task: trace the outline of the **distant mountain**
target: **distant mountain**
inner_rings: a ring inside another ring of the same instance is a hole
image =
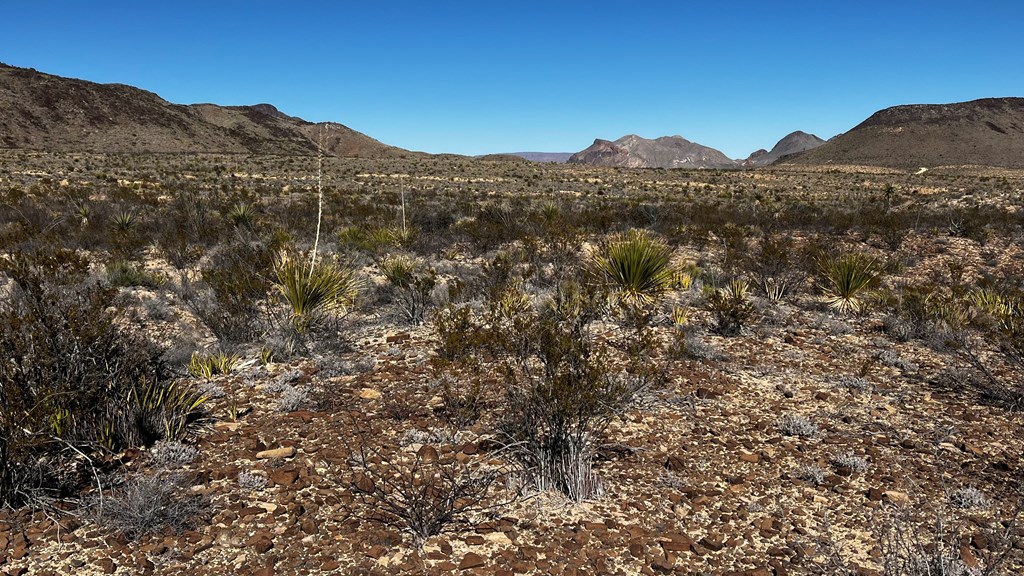
[[[1016,168],[1024,168],[1024,98],[989,98],[953,104],[896,106],[879,111],[849,131],[812,150],[784,159],[782,163],[819,165],[832,164],[861,165],[900,168],[912,168],[957,165],[977,165]]]
[[[168,102],[151,92],[121,84],[102,84],[50,75],[33,70],[0,64],[0,147],[72,152],[147,153],[242,153],[296,155],[315,155],[322,130],[325,151],[338,156],[371,157],[396,157],[419,154],[386,145],[338,123],[315,124],[282,113],[269,103],[246,106],[221,106],[213,104],[178,105]]]
[[[746,167],[757,167],[769,165],[781,158],[813,149],[825,143],[820,137],[800,131],[795,131],[782,138],[770,151],[758,150],[741,163]]]
[[[549,152],[515,152],[510,154],[534,162],[541,162],[566,163],[573,155],[573,153]]]
[[[635,168],[653,167],[660,168],[739,168],[740,164],[719,151],[687,140],[679,136],[660,137],[652,140],[629,134],[613,142],[599,139],[586,149],[573,155],[568,159],[569,163]]]

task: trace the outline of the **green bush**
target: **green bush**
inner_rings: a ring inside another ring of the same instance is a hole
[[[431,295],[436,284],[436,273],[431,269],[423,270],[409,259],[401,256],[388,257],[380,263],[381,270],[395,293],[395,298],[405,317],[412,324],[419,325],[423,322],[425,313],[431,302]]]
[[[138,287],[156,288],[163,284],[164,278],[158,273],[147,272],[141,266],[129,263],[122,260],[115,260],[106,264],[106,270],[107,280],[110,285],[116,287]]]
[[[96,284],[83,284],[82,259],[69,252],[44,253],[17,253],[0,262],[0,270],[15,283],[11,297],[0,305],[0,377],[0,504],[18,505],[46,493],[59,493],[81,482],[85,464],[78,454],[89,455],[102,448],[113,450],[150,443],[162,437],[182,433],[185,424],[197,415],[199,396],[187,388],[171,382],[159,348],[118,327],[112,308],[116,290]],[[172,395],[181,402],[171,402]]]
[[[748,295],[748,283],[743,280],[733,280],[726,288],[716,289],[709,289],[707,295],[707,304],[710,311],[714,314],[716,321],[716,331],[724,336],[735,336],[739,334],[743,326],[749,322],[753,315],[754,306]]]

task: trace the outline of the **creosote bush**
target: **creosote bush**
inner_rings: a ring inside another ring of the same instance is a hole
[[[12,294],[0,304],[0,357],[7,359],[0,363],[0,503],[15,505],[75,487],[83,478],[88,462],[77,456],[147,444],[166,436],[178,435],[199,413],[199,396],[172,381],[157,347],[117,326],[113,309],[115,290],[85,282],[85,261],[72,252],[16,253],[0,262],[1,271],[14,282]]]
[[[361,443],[353,458],[353,472],[349,490],[363,506],[354,510],[354,515],[368,521],[399,527],[411,535],[416,546],[421,546],[427,538],[470,523],[473,515],[506,503],[519,495],[513,492],[507,493],[504,499],[488,500],[490,490],[501,473],[499,469],[472,462],[460,462],[451,452],[442,456],[435,447],[425,444],[413,454],[402,452],[388,456]]]

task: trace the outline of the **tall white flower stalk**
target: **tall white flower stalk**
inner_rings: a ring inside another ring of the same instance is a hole
[[[322,169],[323,161],[324,135],[324,125],[320,124],[318,131],[318,146],[317,183],[318,205],[318,215],[316,227],[315,239],[312,253],[309,274],[311,279],[315,267],[322,221],[323,205]],[[329,123],[327,126],[329,132]]]

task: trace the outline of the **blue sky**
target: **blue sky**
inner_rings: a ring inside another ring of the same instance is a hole
[[[579,151],[598,137],[613,139],[632,132],[647,137],[676,134],[722,150],[731,157],[743,157],[798,128],[827,138],[852,127],[880,108],[907,103],[942,103],[994,96],[1024,96],[1024,3],[1015,0],[960,2],[803,1],[665,2],[487,2],[237,2],[59,1],[6,2],[0,20],[0,61],[64,76],[139,86],[176,103],[211,102],[226,104],[272,103],[284,111],[314,121],[335,120],[387,143],[416,150],[470,154],[510,151]]]

